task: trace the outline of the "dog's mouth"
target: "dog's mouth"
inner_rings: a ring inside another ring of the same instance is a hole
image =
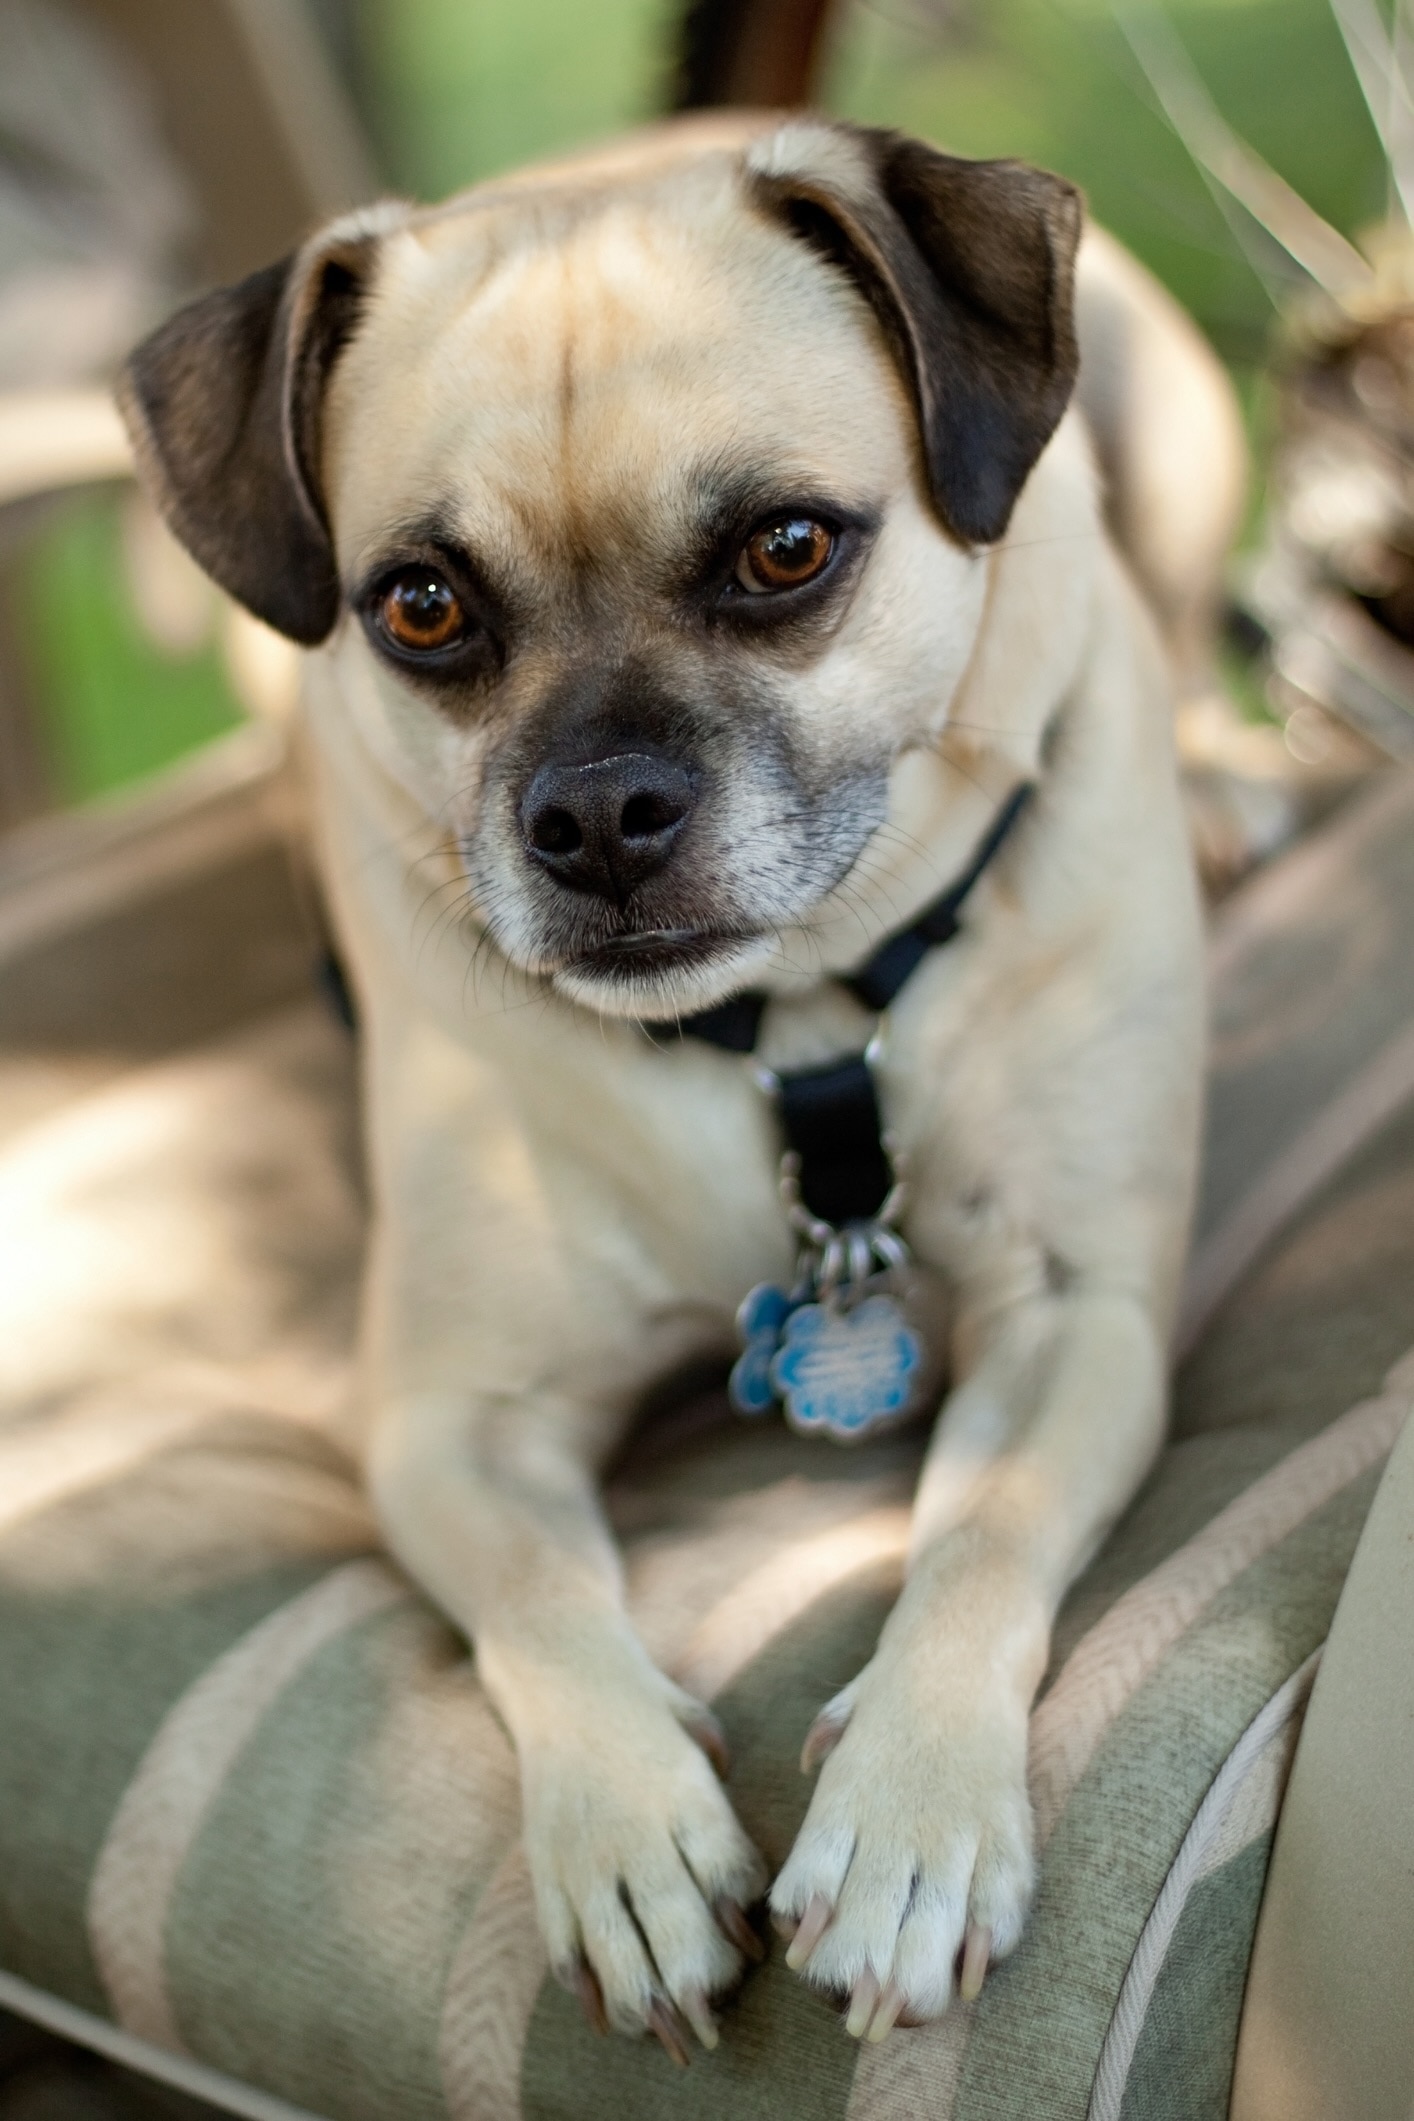
[[[747,930],[713,930],[689,927],[659,927],[628,930],[613,934],[573,959],[565,970],[581,978],[617,981],[635,981],[705,968],[759,940],[758,934]]]

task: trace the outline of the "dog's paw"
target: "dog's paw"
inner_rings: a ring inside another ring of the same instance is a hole
[[[877,1659],[817,1717],[805,1745],[803,1769],[825,1760],[807,1817],[769,1898],[776,1927],[791,1938],[786,1961],[816,1987],[848,1999],[848,2030],[881,2041],[896,2023],[921,2023],[945,2013],[956,1979],[964,1999],[978,1994],[990,1960],[1006,1955],[1020,1938],[1033,1887],[1032,1824],[1025,1780],[1026,1706],[1009,1693],[984,1689],[967,1710],[931,1687],[911,1688],[904,1670],[883,1671]]]
[[[526,1846],[540,1921],[556,1975],[578,1998],[595,2030],[655,2034],[675,2062],[688,2062],[684,2020],[708,2049],[718,2042],[711,2001],[736,1985],[748,1960],[760,1959],[764,1950],[744,1914],[765,1892],[766,1866],[735,1817],[708,1756],[725,1771],[725,1747],[718,1724],[701,1704],[663,1680],[661,1696],[606,1702],[594,1726],[523,1760]]]

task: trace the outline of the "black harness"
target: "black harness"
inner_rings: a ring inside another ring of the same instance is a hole
[[[876,1085],[867,1052],[820,1066],[771,1076],[787,1151],[796,1159],[795,1178],[801,1201],[810,1214],[836,1230],[875,1219],[893,1187],[896,1175],[885,1141]],[[907,926],[891,934],[858,969],[836,981],[874,1013],[886,1010],[930,951],[945,946],[960,932],[962,912],[972,891],[1004,845],[1033,792],[1034,783],[1024,781],[1014,789],[988,828],[963,873]],[[753,1053],[770,996],[750,990],[678,1022],[651,1025],[653,1032],[695,1037],[737,1055]]]
[[[799,1196],[813,1215],[836,1228],[875,1216],[894,1183],[871,1066],[863,1052],[822,1066],[773,1076],[787,1150],[799,1159]],[[868,1009],[880,1014],[889,1006],[928,953],[949,943],[958,934],[965,902],[1006,841],[1035,789],[1029,780],[1015,787],[978,845],[964,872],[909,925],[890,935],[857,970],[836,980]],[[742,1057],[754,1052],[769,994],[749,990],[694,1015],[645,1025],[653,1036],[690,1036]],[[349,1030],[357,1030],[356,1010],[340,957],[330,948],[320,955],[316,975],[334,1012]]]

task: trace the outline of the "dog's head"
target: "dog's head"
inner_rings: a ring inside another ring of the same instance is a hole
[[[331,641],[352,710],[382,761],[456,839],[480,916],[509,958],[606,1011],[654,1016],[705,1005],[752,976],[778,936],[841,884],[884,819],[893,762],[937,727],[968,658],[982,609],[985,557],[1066,405],[1076,370],[1070,291],[1080,205],[1064,182],[1017,164],[962,162],[909,139],[810,120],[722,140],[669,133],[635,152],[484,189],[433,212],[383,208],[316,238],[294,258],[185,309],[132,357],[122,394],[141,457],[172,527],[214,577],[259,616],[303,644]]]

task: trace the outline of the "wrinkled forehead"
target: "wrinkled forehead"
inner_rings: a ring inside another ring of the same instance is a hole
[[[866,504],[908,478],[916,449],[906,395],[866,305],[843,277],[746,203],[728,166],[670,185],[590,199],[517,197],[432,217],[388,238],[369,310],[336,373],[325,418],[325,486],[343,566],[357,568],[396,525],[442,511],[471,543],[556,559],[557,548],[661,536],[666,522],[689,519],[707,494],[759,491],[765,502],[806,494]]]

